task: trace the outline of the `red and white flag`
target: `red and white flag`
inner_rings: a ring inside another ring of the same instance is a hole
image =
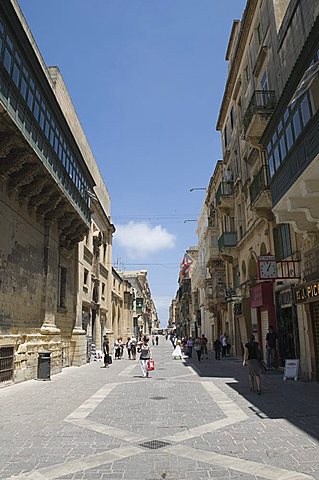
[[[180,267],[180,278],[182,278],[188,275],[190,267],[193,262],[193,260],[191,256],[189,254],[185,253],[182,261]]]

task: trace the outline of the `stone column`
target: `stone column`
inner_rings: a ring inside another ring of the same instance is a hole
[[[43,308],[44,316],[43,323],[41,327],[41,334],[46,335],[56,335],[60,334],[60,329],[58,329],[55,323],[55,318],[57,307],[58,283],[58,248],[57,244],[54,244],[51,234],[50,222],[45,222],[44,229],[44,241],[43,264],[43,275],[44,279],[43,286]]]
[[[74,249],[75,274],[75,278],[74,282],[75,288],[74,294],[75,300],[75,316],[74,327],[72,332],[72,336],[71,343],[72,347],[71,364],[74,366],[81,366],[87,362],[87,346],[86,331],[82,327],[82,273],[80,260],[81,256],[81,248],[83,248],[82,244],[78,243]]]

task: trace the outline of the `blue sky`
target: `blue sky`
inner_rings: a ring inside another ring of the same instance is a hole
[[[186,248],[197,243],[195,222],[183,222],[196,219],[200,211],[205,191],[190,192],[190,188],[207,186],[216,161],[221,157],[220,137],[215,127],[225,83],[227,64],[224,59],[233,20],[242,16],[246,0],[66,0],[20,0],[20,5],[47,64],[59,66],[87,137],[111,196],[111,212],[113,221],[118,230],[113,243],[113,260],[126,270],[147,269],[151,291],[163,326],[167,323],[169,302],[176,294],[179,265]]]

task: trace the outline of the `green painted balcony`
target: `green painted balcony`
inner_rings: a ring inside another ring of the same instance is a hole
[[[237,232],[224,232],[220,237],[218,240],[218,247],[220,252],[224,250],[226,248],[231,248],[237,246]]]

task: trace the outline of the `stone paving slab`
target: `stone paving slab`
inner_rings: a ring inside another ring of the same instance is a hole
[[[264,375],[262,379],[263,391],[260,397],[249,391],[246,370],[237,359],[229,357],[220,361],[211,358],[199,363],[196,359],[181,361],[172,359],[170,343],[161,337],[159,346],[152,349],[156,367],[151,379],[142,379],[138,363],[124,359],[116,362],[108,369],[102,369],[99,361],[79,368],[64,369],[62,373],[53,377],[51,382],[29,382],[0,389],[0,479],[50,480],[55,479],[194,480],[228,479],[253,480],[268,478],[272,480],[319,480],[319,384],[313,383],[282,381],[282,374]],[[153,451],[143,447],[142,442],[162,439],[171,445]]]

